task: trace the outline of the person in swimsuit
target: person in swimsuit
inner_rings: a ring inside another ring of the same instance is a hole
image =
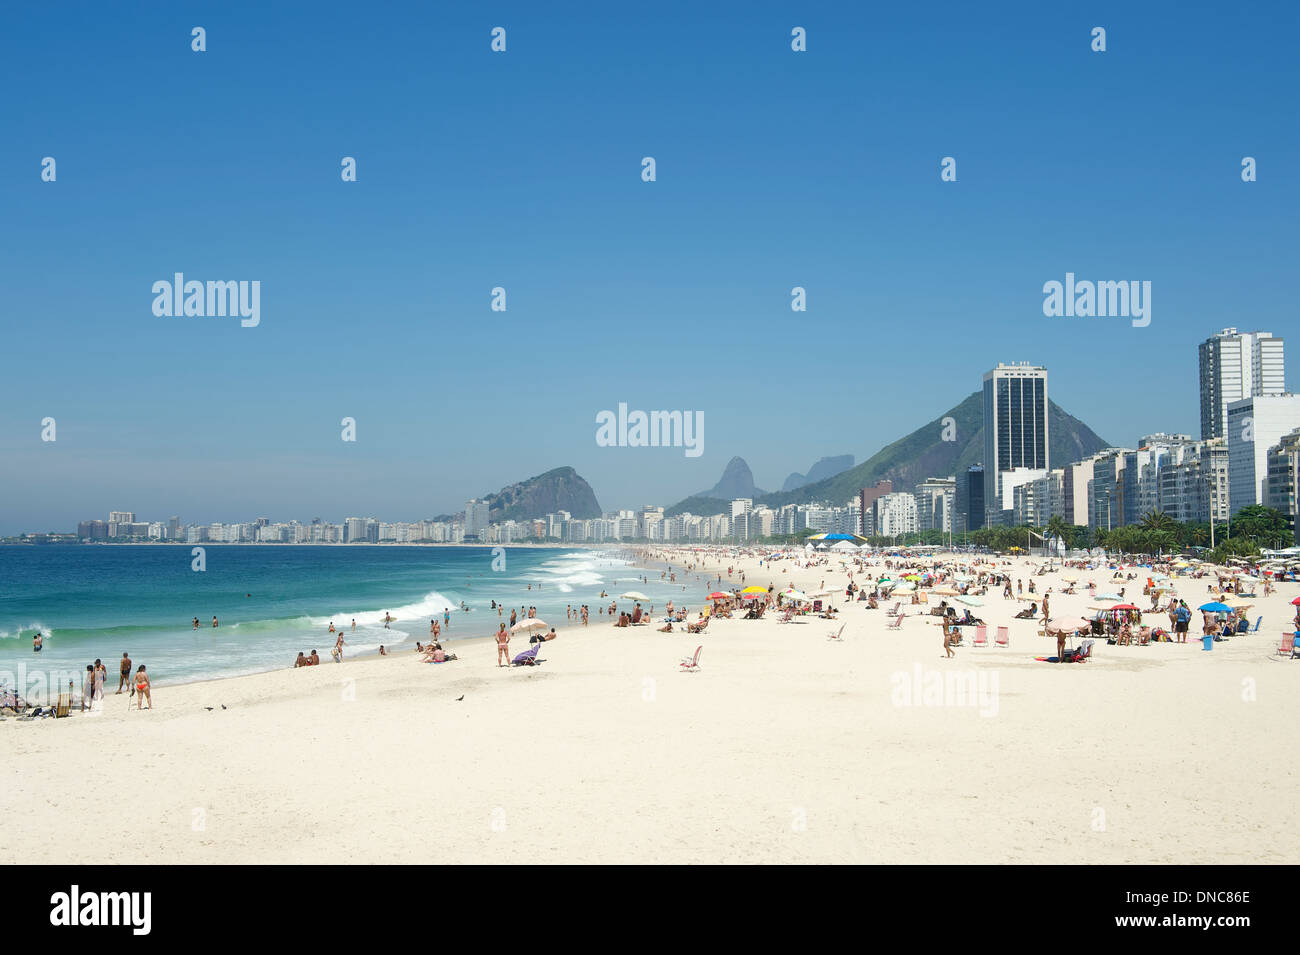
[[[500,625],[496,635],[496,639],[498,650],[498,666],[500,667],[504,658],[506,665],[509,665],[509,660],[508,645],[510,637],[508,632],[504,623]]]
[[[94,693],[93,700],[97,702],[101,702],[104,694],[106,678],[106,667],[98,657],[94,664]]]
[[[310,665],[310,664],[303,652],[299,651],[293,667],[298,668]]]
[[[320,661],[317,650],[313,648],[309,661],[309,665],[318,665]]]
[[[124,652],[122,660],[120,662],[120,674],[119,687],[116,694],[122,693],[124,687],[128,686],[130,682],[131,670],[131,661],[128,654]]]
[[[212,621],[212,628],[218,628],[218,620],[215,614]]]
[[[199,627],[199,618],[195,617],[193,619],[193,628],[196,632]]]
[[[40,652],[42,649],[43,641],[43,637],[41,633],[37,632],[33,639],[33,652]]]
[[[148,700],[148,708],[152,709],[152,705],[150,689],[150,682],[144,665],[140,665],[136,671],[135,680],[135,686],[137,698],[137,709],[140,710],[142,700]]]
[[[81,709],[84,713],[90,706],[93,698],[94,688],[94,678],[95,674],[93,665],[87,665],[83,686],[82,703]]]

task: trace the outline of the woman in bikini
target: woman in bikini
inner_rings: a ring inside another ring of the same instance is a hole
[[[498,650],[498,666],[500,667],[504,658],[506,665],[509,665],[509,655],[508,650],[509,634],[506,628],[505,624],[501,624],[496,634],[496,639]]]
[[[150,682],[144,665],[140,665],[137,670],[135,676],[135,686],[137,698],[137,710],[141,709],[141,700],[148,700],[148,708],[152,709],[152,704],[150,690]]]

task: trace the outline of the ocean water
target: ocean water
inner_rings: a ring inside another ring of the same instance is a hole
[[[380,645],[406,652],[429,635],[429,620],[451,610],[451,625],[442,632],[444,641],[489,636],[514,607],[537,606],[538,616],[562,632],[567,626],[565,605],[590,605],[592,627],[606,621],[597,608],[630,589],[645,593],[656,607],[700,595],[700,586],[660,581],[659,570],[637,570],[619,553],[580,549],[505,548],[505,570],[493,571],[492,547],[206,545],[206,572],[191,570],[191,547],[148,545],[0,545],[0,686],[16,688],[36,702],[48,698],[49,688],[75,680],[78,694],[86,665],[101,657],[109,670],[109,692],[116,691],[118,663],[124,651],[160,685],[290,667],[299,651],[317,650],[325,665],[331,665],[329,622],[344,629],[345,657],[376,652]],[[44,634],[44,650],[34,654],[31,639],[38,630]],[[506,605],[503,618],[490,606],[493,599]],[[397,619],[384,629],[385,612]]]

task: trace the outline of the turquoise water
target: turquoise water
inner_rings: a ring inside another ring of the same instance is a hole
[[[602,589],[614,597],[630,589],[645,593],[657,607],[686,596],[681,585],[659,581],[659,571],[635,571],[616,553],[581,549],[505,548],[505,570],[494,570],[492,548],[453,547],[206,545],[206,571],[191,570],[191,547],[147,545],[0,545],[0,683],[41,701],[50,688],[75,680],[79,692],[86,665],[101,657],[110,671],[109,690],[117,689],[117,664],[124,651],[160,685],[274,669],[291,665],[298,652],[316,649],[328,666],[334,638],[328,623],[344,628],[345,656],[376,652],[380,644],[404,650],[427,638],[430,619],[451,610],[451,621],[442,638],[453,640],[491,635],[513,607],[536,606],[540,617],[561,631],[567,626],[565,605],[590,605],[592,627],[607,620],[597,613]],[[44,650],[34,654],[31,639],[38,630],[45,634]],[[493,599],[506,605],[503,619],[490,607]],[[385,612],[396,618],[388,630],[382,626]]]

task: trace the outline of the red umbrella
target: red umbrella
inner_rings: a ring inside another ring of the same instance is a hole
[[[732,597],[732,594],[721,592],[716,592],[709,594],[707,599],[711,600],[726,599]]]
[[[1300,597],[1298,597],[1289,602],[1293,605],[1300,605]]]
[[[1132,604],[1118,604],[1107,609],[1111,610],[1138,610],[1141,609]]]

